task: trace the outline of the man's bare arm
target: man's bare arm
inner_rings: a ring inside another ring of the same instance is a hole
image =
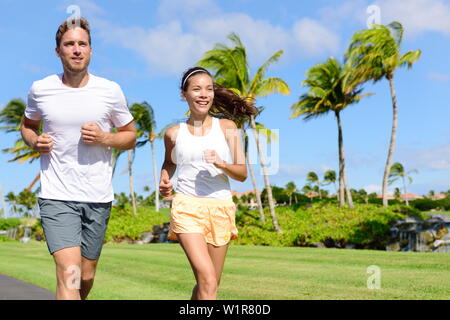
[[[21,123],[21,134],[23,139],[28,146],[42,154],[46,154],[50,153],[53,147],[53,143],[52,138],[48,135],[44,133],[39,135],[40,120],[35,120],[29,119],[24,116]]]
[[[124,126],[117,128],[118,132],[116,133],[105,132],[101,130],[97,124],[92,122],[89,122],[82,126],[81,131],[82,135],[82,139],[86,144],[90,145],[94,145],[99,144],[120,150],[126,150],[134,148],[136,144],[136,129],[133,121]]]

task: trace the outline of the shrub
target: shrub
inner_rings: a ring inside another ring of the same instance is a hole
[[[333,204],[315,203],[310,208],[293,210],[289,208],[276,208],[277,216],[282,232],[277,234],[274,229],[269,215],[265,214],[269,218],[265,225],[261,223],[256,213],[247,211],[239,212],[236,219],[239,231],[239,237],[235,243],[244,244],[279,246],[316,246],[320,243],[328,247],[343,247],[348,244],[353,244],[360,248],[383,249],[389,240],[389,233],[390,225],[394,220],[403,219],[411,215],[426,218],[420,211],[400,205],[392,206],[387,208],[371,204],[357,204],[353,210],[345,207],[340,208]]]
[[[0,221],[0,230],[6,230],[11,229],[17,227],[21,225],[21,222],[19,218],[1,218]]]
[[[136,240],[141,238],[142,232],[152,231],[154,225],[158,225],[169,220],[167,216],[163,213],[154,211],[146,207],[137,207],[137,216],[134,216],[129,205],[119,209],[113,206],[105,237],[105,242],[114,241]]]
[[[2,235],[0,235],[0,243],[3,242],[17,242],[17,240],[6,237]]]

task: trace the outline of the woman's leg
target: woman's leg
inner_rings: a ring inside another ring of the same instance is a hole
[[[178,240],[186,255],[190,263],[196,279],[197,283],[196,287],[194,287],[193,292],[192,299],[206,300],[207,299],[216,299],[217,289],[217,275],[215,266],[209,253],[208,246],[202,234],[197,234],[193,233],[189,234],[179,234],[177,236]]]
[[[223,268],[228,248],[228,243],[227,245],[219,246],[218,247],[208,243],[208,251],[214,266],[216,272],[217,286],[219,286]]]

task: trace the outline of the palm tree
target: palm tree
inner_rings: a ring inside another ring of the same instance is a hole
[[[316,185],[314,188],[309,184],[305,184],[307,185],[304,185],[301,191],[303,192],[305,196],[309,197],[311,202],[313,201],[313,194],[311,194],[317,190],[318,190]],[[307,195],[309,192],[310,196]]]
[[[237,34],[232,33],[227,37],[234,45],[234,47],[229,47],[223,44],[216,44],[212,50],[206,52],[203,58],[198,63],[199,66],[215,70],[214,78],[216,82],[232,90],[242,98],[246,98],[249,104],[254,106],[256,103],[256,98],[267,96],[274,93],[290,94],[290,90],[286,82],[280,78],[273,77],[265,78],[265,75],[270,65],[278,60],[283,53],[281,50],[277,52],[264,63],[257,71],[252,79],[250,75],[250,69],[248,64],[246,50]],[[248,122],[253,131],[263,173],[265,185],[267,192],[270,211],[276,232],[281,232],[275,213],[275,206],[269,179],[267,172],[266,160],[261,148],[259,141],[259,136],[254,116],[251,116]],[[247,120],[245,119],[235,119],[239,128],[243,128]]]
[[[357,192],[360,198],[361,197],[364,201],[367,205],[368,203],[368,194],[366,190],[365,189],[361,189]]]
[[[137,142],[137,147],[140,147],[144,145],[148,142],[150,143],[152,158],[153,169],[154,183],[156,193],[155,198],[155,211],[159,212],[159,189],[157,169],[154,147],[154,142],[159,135],[155,132],[156,127],[156,123],[153,109],[150,104],[144,101],[140,104],[134,103],[130,108],[131,113],[133,114],[134,120],[138,130],[138,138],[145,138],[142,140]]]
[[[134,189],[133,177],[132,168],[132,164],[134,160],[135,153],[135,149],[129,149],[131,150],[127,150],[128,156],[128,164],[129,182],[131,198],[132,201],[133,213],[135,217],[137,214],[136,201]]]
[[[319,179],[318,175],[314,172],[308,172],[306,179],[306,180],[309,184],[317,186],[317,189],[319,194],[319,198],[322,199],[322,197],[320,191],[321,182]]]
[[[253,167],[253,166],[250,161],[249,153],[248,148],[249,144],[248,139],[248,135],[245,129],[243,127],[244,141],[245,158],[246,160],[247,166],[249,170],[250,176],[252,182],[253,188],[255,192],[255,196],[258,208],[259,209],[260,219],[262,223],[266,223],[265,218],[261,197],[261,193],[258,188],[255,173]]]
[[[256,177],[252,163],[250,161],[249,144],[247,131],[245,127],[242,128],[244,139],[244,149],[246,162],[249,169],[251,179],[253,187],[255,191],[256,202],[259,209],[261,222],[265,223],[265,217],[261,197],[261,193],[258,188],[257,183]],[[258,133],[266,137],[267,144],[272,143],[272,140],[277,140],[278,136],[274,132],[266,128],[262,123],[255,122],[257,129]],[[257,108],[259,115],[264,109],[264,107]]]
[[[409,51],[402,55],[400,51],[404,28],[400,22],[392,22],[388,26],[380,25],[373,25],[371,29],[357,31],[354,35],[346,55],[347,64],[349,68],[348,78],[349,86],[353,86],[371,80],[375,82],[379,81],[385,77],[389,83],[393,110],[393,119],[389,149],[383,177],[382,186],[383,205],[388,206],[387,193],[388,178],[395,145],[398,117],[398,107],[396,93],[394,83],[394,75],[397,68],[407,66],[409,70],[415,62],[420,58],[421,50]]]
[[[407,172],[405,172],[405,168],[404,167],[401,163],[397,162],[396,162],[392,165],[389,176],[388,185],[391,185],[399,179],[401,179],[402,180],[405,197],[406,205],[409,206],[409,202],[407,198],[406,179],[408,180],[408,184],[412,184],[412,177],[409,175],[412,173],[418,173],[418,171],[414,169]]]
[[[394,190],[394,197],[396,200],[400,200],[401,196],[401,193],[400,188],[396,187]]]
[[[339,165],[339,206],[345,206],[344,187],[345,186],[349,207],[353,208],[353,201],[349,190],[346,176],[343,137],[341,119],[340,113],[347,107],[352,104],[356,103],[369,94],[361,95],[362,89],[356,88],[358,86],[348,87],[345,79],[347,75],[347,70],[343,68],[337,59],[330,57],[326,62],[317,64],[308,70],[306,80],[301,83],[308,87],[309,91],[301,96],[299,100],[291,106],[292,114],[290,119],[302,116],[305,121],[319,117],[327,114],[332,111],[337,119],[338,135]]]
[[[336,192],[338,201],[339,201],[339,195],[337,191],[336,183],[337,177],[336,172],[333,170],[327,170],[324,174],[323,186],[324,185],[326,185],[333,184]]]
[[[20,133],[21,122],[25,111],[26,105],[24,101],[20,99],[12,99],[0,112],[0,123],[7,125],[1,126],[0,130],[4,130],[6,133],[15,132]],[[40,157],[40,153],[34,150],[26,144],[20,136],[15,142],[13,147],[2,149],[3,152],[14,155],[12,159],[8,160],[8,162],[18,162],[20,163],[27,162],[31,163]],[[40,171],[37,175],[26,189],[27,191],[31,191],[34,185],[40,178]]]
[[[286,184],[285,189],[286,194],[289,196],[289,206],[293,205],[292,204],[292,195],[297,192],[297,188],[294,182],[291,181]]]

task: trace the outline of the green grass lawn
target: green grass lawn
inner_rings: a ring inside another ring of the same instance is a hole
[[[248,299],[252,300],[269,299],[450,299],[450,253],[440,253],[388,252],[384,251],[282,247],[260,247],[231,245],[229,251],[219,292],[218,299]],[[195,281],[187,260],[178,244],[150,244],[146,245],[108,244],[104,247],[90,299],[189,299]],[[55,291],[55,273],[53,259],[49,256],[45,243],[33,242],[26,244],[15,242],[0,243],[0,273],[15,277]],[[367,267],[375,265],[381,269],[381,288],[374,290],[367,289]]]

